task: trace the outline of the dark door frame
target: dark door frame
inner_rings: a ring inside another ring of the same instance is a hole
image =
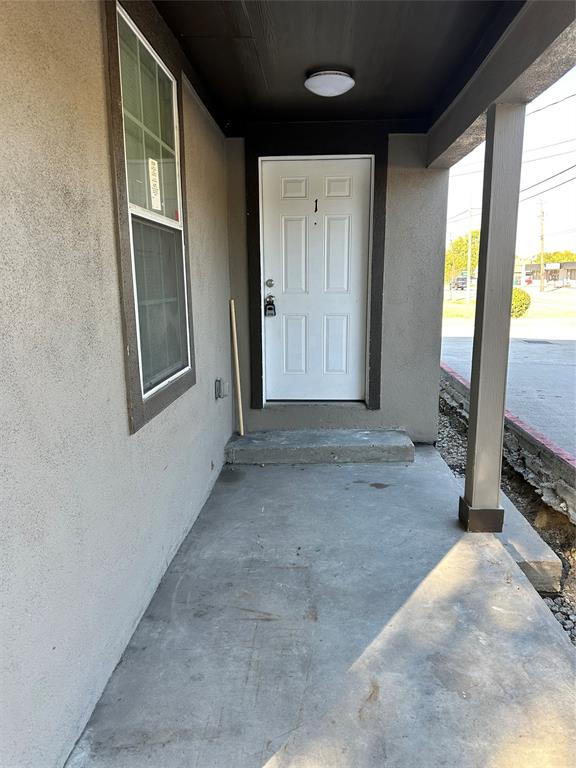
[[[261,316],[261,288],[262,284],[260,228],[259,157],[275,157],[367,154],[374,156],[374,179],[372,225],[372,250],[370,268],[369,320],[368,335],[368,382],[366,402],[368,410],[380,409],[381,389],[382,310],[388,141],[388,135],[394,127],[387,121],[355,121],[340,123],[308,123],[262,124],[250,126],[247,131],[245,147],[246,173],[246,197],[250,338],[251,407],[258,410],[264,408],[263,361],[263,338]]]

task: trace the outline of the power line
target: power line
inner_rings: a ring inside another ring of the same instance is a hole
[[[576,92],[563,98],[540,107],[531,111],[526,114],[527,117],[562,103],[572,98],[576,97]],[[535,148],[525,151],[537,151],[538,149],[542,149],[560,145],[560,144],[567,143],[574,140],[568,140],[554,143],[537,148]],[[482,162],[483,161],[475,161],[475,162],[463,165],[462,168],[471,167]],[[479,172],[472,172],[468,174],[456,174],[456,176],[472,175]],[[535,161],[548,158],[537,158],[537,159],[525,161],[528,162]]]
[[[522,165],[529,163],[536,162],[562,156],[574,154],[576,152],[576,148],[565,152],[556,153],[551,155],[546,155],[542,157],[536,158],[532,158],[522,161]],[[475,171],[470,171],[463,173],[459,173],[451,174],[451,178],[456,178],[473,175],[477,175],[483,172],[483,168]]]
[[[539,192],[527,197],[522,200],[519,200],[519,204],[539,196],[571,182],[576,181],[576,177],[575,177],[559,183],[545,190]],[[467,210],[458,215],[447,219],[447,222],[458,223],[453,220],[458,219],[463,220],[470,215],[473,217],[477,217],[482,210],[477,208],[473,209],[478,213],[472,213]],[[557,234],[564,234],[576,231],[576,228],[571,228],[565,230],[549,233],[550,235]],[[462,215],[464,213],[467,215]]]
[[[558,187],[562,187],[566,184],[568,184],[572,181],[576,181],[576,176],[572,179],[566,179],[566,181],[562,181],[558,184],[554,184],[554,186],[547,189],[543,189],[541,192],[537,192],[533,195],[529,195],[522,200],[518,200],[518,204],[525,203],[529,200],[531,200],[535,197],[539,197],[546,194],[546,192],[550,192]],[[559,232],[550,232],[549,235],[562,235],[571,232],[576,232],[576,226],[571,229],[564,229]],[[446,222],[458,223],[453,221],[454,217],[450,217]],[[481,209],[477,208],[478,213],[472,214],[473,217],[478,216]],[[467,216],[460,216],[460,220],[464,220]],[[464,212],[468,215],[468,211]]]
[[[456,223],[457,221],[478,216],[481,211],[481,208],[474,207],[476,208],[465,209],[456,214],[447,218],[447,222]],[[575,164],[566,168],[561,171],[520,190],[519,194],[534,188],[575,168],[576,168],[576,164]],[[527,201],[542,194],[544,194],[572,181],[576,181],[576,177],[574,177],[558,184],[527,197],[518,202],[522,203]]]
[[[568,234],[569,233],[576,232],[576,228],[568,228],[570,229],[560,230],[561,231],[548,232],[547,235],[548,237],[556,235]]]
[[[539,108],[527,113],[526,116],[529,116],[561,103],[576,96],[576,92],[554,102],[552,102]]]
[[[550,191],[571,182],[576,181],[576,177],[575,177],[555,185],[547,189],[529,196],[523,200],[518,201],[522,203],[535,197],[537,197]]]
[[[474,208],[466,209],[448,218],[447,221],[451,221],[455,219],[461,218],[465,218],[466,216],[473,215],[475,215],[471,213],[474,211],[478,211],[478,213],[481,209],[476,207]]]
[[[536,183],[524,188],[520,190],[520,194],[521,193],[540,185],[545,182],[550,180],[572,169],[576,168],[576,164],[573,165],[562,170]]]
[[[522,165],[529,163],[538,162],[544,160],[550,159],[558,157],[576,153],[576,146],[575,148],[560,152],[549,155],[544,155],[540,157],[533,158],[529,158],[522,161]]]
[[[557,146],[563,145],[567,143],[571,143],[576,142],[576,137],[551,143],[546,145],[542,145],[538,147],[534,147],[530,148],[524,150],[523,154],[550,148]],[[463,164],[459,168],[465,168],[483,164],[483,160],[481,160]],[[574,151],[573,149],[568,152]]]
[[[481,213],[479,209],[479,211],[475,213],[468,214],[459,218],[455,220],[446,220],[452,225],[454,225],[462,223],[466,220],[474,219],[479,217]]]
[[[576,141],[576,137],[556,142],[538,147],[530,148],[524,150],[524,153],[536,151],[553,147],[561,145],[568,143],[572,143]]]
[[[464,214],[468,214],[469,210],[470,209],[466,209],[448,218],[448,221],[458,218]]]
[[[539,216],[540,222],[540,288],[541,293],[545,290],[545,280],[544,257],[545,235],[544,227],[545,215],[542,202],[540,199],[540,212]]]

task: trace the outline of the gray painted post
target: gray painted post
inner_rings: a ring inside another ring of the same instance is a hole
[[[471,382],[467,463],[464,496],[460,498],[459,513],[460,519],[468,531],[502,531],[503,510],[500,504],[500,481],[511,305],[525,109],[525,105],[493,104],[487,111],[486,148],[484,171],[483,198]]]

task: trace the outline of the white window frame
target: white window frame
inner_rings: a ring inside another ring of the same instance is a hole
[[[157,212],[150,211],[129,201],[129,187],[127,157],[125,138],[124,102],[122,97],[122,118],[126,184],[128,208],[132,277],[132,286],[136,319],[136,329],[141,396],[144,401],[191,370],[191,350],[187,272],[187,261],[184,237],[183,211],[181,185],[180,150],[179,117],[178,113],[177,82],[170,71],[123,8],[117,2],[115,11],[126,23],[171,82],[172,88],[172,104],[174,127],[174,143],[178,208],[179,219],[176,221]],[[179,231],[181,239],[184,298],[186,317],[186,335],[187,365],[144,393],[141,338],[140,339],[140,326],[133,232],[133,216]],[[121,68],[120,36],[118,32],[118,55]],[[122,94],[122,83],[120,77],[120,89]]]

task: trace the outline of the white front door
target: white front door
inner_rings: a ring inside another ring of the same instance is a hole
[[[265,160],[261,161],[261,211],[263,254],[263,298],[273,295],[276,315],[268,315],[264,305],[265,391],[267,400],[364,400],[366,384],[366,341],[372,162],[371,158]]]

